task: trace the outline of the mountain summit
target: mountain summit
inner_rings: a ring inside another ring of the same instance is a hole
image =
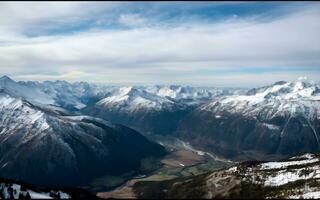
[[[0,82],[14,82],[11,78],[5,75],[1,77],[0,78]]]

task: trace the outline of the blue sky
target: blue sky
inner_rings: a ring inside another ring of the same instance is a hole
[[[259,86],[282,80],[294,81],[301,76],[320,82],[320,2],[150,2],[46,2],[42,3],[2,2],[0,6],[0,74],[6,74],[18,80],[58,80],[99,82],[124,85],[131,84],[180,84],[230,87],[235,86],[247,87],[252,86]]]

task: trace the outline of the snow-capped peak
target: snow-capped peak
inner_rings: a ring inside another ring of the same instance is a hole
[[[5,75],[1,77],[0,78],[0,82],[4,83],[5,82],[14,82],[11,78]]]
[[[287,82],[281,81],[276,83],[269,86],[259,88],[255,88],[251,90],[246,93],[250,96],[262,96],[266,98],[275,97],[282,97],[285,99],[295,99],[300,97],[304,97],[319,96],[320,92],[319,87],[315,82],[304,79],[299,78],[297,81],[293,82]]]
[[[5,91],[12,96],[25,99],[31,102],[35,102],[43,104],[54,104],[55,102],[53,99],[38,88],[34,86],[32,87],[22,84],[13,80],[7,76],[4,76],[0,78],[0,89],[4,90]]]
[[[131,86],[127,87],[123,87],[119,88],[118,93],[118,95],[122,96],[126,95],[130,96],[137,95],[140,93],[144,93],[143,92],[142,90],[139,90],[133,87],[134,86]]]
[[[278,82],[269,86],[259,88],[250,90],[246,95],[235,95],[228,97],[221,98],[219,101],[215,101],[208,104],[201,108],[205,110],[222,111],[242,113],[244,115],[250,115],[255,116],[258,114],[262,115],[266,117],[270,117],[281,114],[281,115],[290,114],[302,114],[311,118],[320,116],[320,93],[319,86],[313,82],[300,79],[294,82]]]
[[[190,105],[197,105],[209,100],[211,100],[216,96],[223,93],[223,91],[221,90],[215,90],[215,94],[207,89],[195,87],[186,86],[174,85],[170,85],[168,86],[156,86],[148,87],[147,86],[146,91],[161,97],[165,97],[168,98]]]
[[[113,92],[111,95],[101,100],[96,104],[99,106],[108,107],[119,108],[127,110],[146,109],[150,109],[159,110],[165,107],[170,107],[172,106],[176,103],[164,97],[161,97],[154,94],[148,92],[142,89],[130,86],[131,87],[122,87]]]

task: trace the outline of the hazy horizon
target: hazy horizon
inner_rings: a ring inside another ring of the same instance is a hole
[[[72,84],[75,83],[85,82],[91,84],[103,85],[113,87],[128,87],[132,86],[135,87],[156,86],[188,86],[192,87],[209,88],[217,88],[226,89],[230,88],[239,89],[246,89],[257,88],[274,84],[275,82],[282,81],[290,82],[301,81],[306,80],[304,81],[309,81],[313,82],[317,84],[320,84],[320,82],[319,81],[315,81],[306,77],[299,77],[295,80],[291,81],[285,80],[280,80],[273,82],[268,83],[270,84],[260,85],[250,86],[244,87],[233,85],[235,86],[220,86],[209,84],[211,83],[200,85],[189,84],[169,83],[160,84],[154,83],[144,83],[138,84],[118,83],[98,82],[80,80],[80,81],[59,80],[58,79],[54,80],[18,80],[11,77],[7,75],[0,75],[0,79],[4,77],[7,77],[16,82],[22,81],[25,82],[32,81],[42,83],[47,81],[52,82],[61,81],[65,81]]]

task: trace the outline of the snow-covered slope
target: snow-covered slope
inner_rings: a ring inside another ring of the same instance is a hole
[[[39,82],[27,81],[29,82],[18,82],[18,83],[27,87],[34,88],[38,88],[44,93],[51,98],[54,99],[55,104],[63,107],[70,110],[81,109],[87,106],[95,103],[104,97],[110,92],[115,89],[113,88],[115,87],[104,85],[91,84],[84,82],[79,82],[71,83],[64,81],[45,81],[41,83]]]
[[[245,116],[258,116],[262,118],[270,118],[278,116],[291,115],[303,115],[309,119],[316,118],[320,118],[320,87],[311,81],[300,79],[295,82],[278,82],[270,86],[260,88],[251,90],[245,95],[236,95],[222,98],[206,105],[201,108],[203,110],[209,110],[216,113],[222,112],[239,113]]]
[[[246,163],[231,168],[226,172],[231,172],[231,174],[241,177],[243,181],[255,185],[262,186],[264,191],[265,198],[300,198],[309,196],[315,198],[320,198],[319,194],[320,190],[320,159],[319,155],[308,153],[300,156],[296,156],[286,160],[274,162],[269,162],[252,165],[251,166]],[[267,189],[273,189],[273,191],[266,193]]]
[[[223,199],[227,198],[248,199],[270,199],[315,198],[320,198],[320,154],[307,154],[293,157],[285,160],[273,162],[247,162],[241,163],[227,169],[186,178],[160,182],[147,182],[135,185],[135,191],[139,198],[151,198],[155,196],[164,199],[168,198],[185,199],[189,198],[212,199]],[[159,188],[161,184],[162,191],[151,192],[152,188]]]
[[[2,90],[8,93],[13,96],[17,97],[21,97],[26,99],[30,101],[45,104],[54,104],[55,100],[51,97],[46,94],[38,87],[29,87],[27,86],[14,81],[8,77],[4,76],[0,78],[0,90]]]
[[[161,97],[167,97],[176,101],[188,104],[189,105],[197,105],[212,99],[216,96],[218,96],[226,93],[226,91],[219,89],[215,89],[214,91],[210,91],[206,89],[187,86],[170,85],[168,86],[158,86],[146,87],[146,91],[157,95]]]
[[[111,95],[99,101],[97,105],[105,108],[116,109],[120,109],[124,111],[133,112],[137,110],[148,110],[159,111],[165,109],[172,109],[176,106],[184,106],[178,104],[175,102],[164,97],[159,96],[149,93],[142,89],[139,89],[131,86],[129,87],[121,87]]]
[[[69,185],[79,185],[85,183],[94,177],[106,174],[115,174],[133,170],[138,170],[140,166],[140,160],[149,156],[160,156],[164,154],[164,149],[159,145],[149,141],[137,132],[124,126],[116,125],[103,120],[85,116],[61,116],[59,110],[51,110],[50,107],[43,107],[19,98],[14,97],[2,91],[0,95],[0,175],[6,178],[17,179],[36,184],[51,185],[58,185],[62,184]]]
[[[49,128],[46,118],[45,113],[40,110],[34,109],[29,103],[17,98],[12,97],[6,93],[0,92],[0,96],[1,126],[1,130],[0,134],[6,134],[10,130],[20,128],[17,126],[26,126],[23,128],[27,128],[32,126],[36,128],[40,132],[42,132]]]

